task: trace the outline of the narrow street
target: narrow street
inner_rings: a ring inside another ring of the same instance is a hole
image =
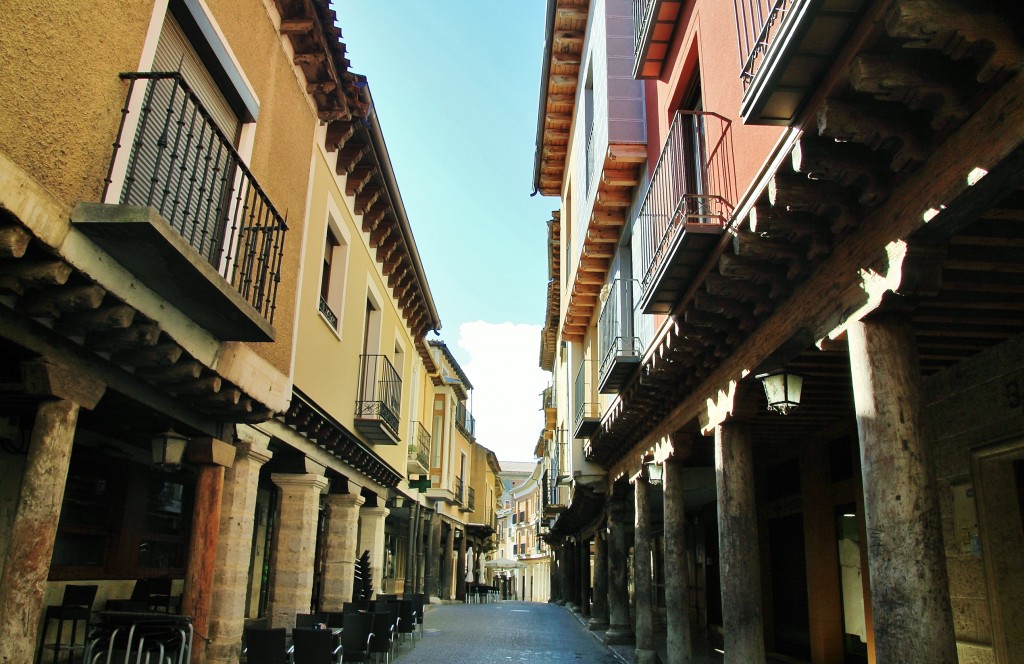
[[[482,664],[512,662],[543,662],[547,664],[582,662],[589,664],[617,664],[621,661],[593,635],[584,629],[576,617],[566,609],[553,604],[521,602],[502,602],[486,604],[456,604],[435,606],[426,613],[424,638],[416,640],[415,646],[408,642],[401,646],[394,661],[400,664],[449,664],[453,663]]]

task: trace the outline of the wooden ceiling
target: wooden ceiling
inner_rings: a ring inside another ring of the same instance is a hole
[[[892,246],[892,239],[905,239],[907,251],[897,295],[888,294],[882,302],[909,315],[916,335],[922,375],[931,375],[1024,332],[1024,120],[1021,40],[1022,26],[1010,15],[934,2],[925,16],[910,11],[915,3],[894,2],[865,19],[846,52],[850,54],[813,101],[803,135],[749,213],[721,243],[702,276],[674,312],[673,319],[585,448],[589,458],[607,467],[615,463],[656,428],[692,426],[698,403],[744,369],[754,372],[768,360],[806,375],[803,404],[787,417],[765,412],[763,400],[757,419],[759,441],[807,439],[849,429],[854,420],[848,358],[842,337],[812,346],[820,332],[801,328],[809,320],[838,325],[854,312],[843,309],[867,278],[885,278],[887,263],[866,264],[865,257]],[[987,172],[970,171],[978,163],[988,166]]]
[[[545,316],[545,322],[542,332],[540,351],[540,367],[548,372],[553,370],[554,360],[559,329],[559,320],[561,301],[561,255],[560,244],[561,224],[559,211],[552,211],[552,218],[548,223],[548,260],[549,264]]]
[[[577,95],[586,27],[590,4],[589,0],[556,0],[553,17],[549,17],[548,42],[546,46],[544,67],[546,79],[542,81],[541,98],[542,111],[539,118],[535,187],[544,195],[561,196],[573,113]]]

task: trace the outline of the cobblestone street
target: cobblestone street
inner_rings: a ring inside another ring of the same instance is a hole
[[[426,613],[424,638],[402,644],[394,661],[400,664],[483,664],[513,662],[542,662],[546,664],[581,662],[588,664],[619,664],[621,660],[589,633],[568,610],[552,604],[513,602],[487,604],[457,604],[436,606]]]

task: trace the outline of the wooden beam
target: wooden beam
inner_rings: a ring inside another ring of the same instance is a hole
[[[0,228],[0,258],[21,258],[25,253],[31,239],[31,234],[23,227],[16,225],[7,225]]]
[[[128,349],[120,351],[112,358],[116,363],[139,367],[166,366],[175,364],[181,357],[184,351],[179,345],[173,342],[168,342],[149,347]]]
[[[384,193],[383,187],[377,186],[368,186],[355,196],[354,211],[358,214],[363,214],[373,206]]]
[[[796,172],[805,174],[812,179],[826,179],[845,187],[853,187],[860,190],[858,200],[862,205],[873,206],[880,202],[888,193],[887,179],[881,174],[876,155],[867,147],[857,143],[821,139],[805,134],[797,143],[790,154],[793,168]]]
[[[94,284],[85,285],[67,285],[54,287],[42,290],[22,299],[19,304],[26,312],[33,316],[54,317],[63,312],[67,313],[99,308],[107,292],[104,288]]]
[[[870,95],[880,100],[902,103],[912,109],[926,111],[932,115],[931,127],[940,130],[966,119],[971,111],[949,75],[948,67],[944,67],[933,58],[927,61],[904,53],[895,52],[884,54],[862,53],[854,58],[850,65],[850,85],[855,91]]]
[[[389,225],[389,222],[384,220],[388,218],[391,211],[389,207],[383,206],[377,206],[364,214],[362,218],[362,231],[365,233],[372,233],[376,228],[382,224]]]
[[[553,38],[554,43],[560,45],[582,45],[584,38],[584,33],[580,31],[560,31],[554,33]]]
[[[361,193],[374,175],[377,170],[376,166],[370,165],[365,166],[359,166],[353,169],[348,175],[346,182],[346,194],[349,196],[356,196]]]
[[[47,260],[21,259],[0,262],[0,276],[9,276],[17,279],[23,287],[34,288],[45,286],[62,285],[66,283],[72,271],[71,266],[60,260]]]
[[[338,150],[336,169],[337,174],[342,175],[346,175],[351,172],[361,159],[369,153],[370,149],[369,145],[360,141],[349,140],[344,147]]]
[[[316,51],[318,52],[295,53],[293,57],[293,63],[298,66],[315,65],[321,65],[327,61],[326,53],[322,51]]]
[[[581,63],[581,54],[561,52],[552,53],[552,64],[563,66],[579,66]]]
[[[74,334],[127,328],[132,325],[137,311],[131,306],[123,304],[115,304],[110,306],[66,314],[59,319],[55,327],[65,333]]]
[[[552,74],[549,79],[549,84],[552,86],[566,87],[575,88],[578,84],[578,77],[573,75],[557,74]]]
[[[280,33],[286,35],[301,35],[306,34],[312,31],[314,26],[314,20],[311,18],[291,18],[281,20]]]
[[[557,8],[556,11],[557,18],[563,20],[571,20],[586,21],[589,13],[587,7],[573,6],[563,6]]]
[[[591,227],[599,227],[606,228],[623,226],[625,222],[625,210],[599,210],[595,209],[591,217]]]
[[[612,143],[608,145],[609,162],[618,163],[641,164],[647,160],[647,148],[646,144],[630,144]]]
[[[107,352],[142,346],[155,346],[160,337],[161,330],[159,325],[155,323],[139,323],[126,328],[89,332],[85,338],[85,345],[92,350],[99,352]]]
[[[325,147],[330,151],[338,150],[344,147],[347,142],[354,134],[357,126],[355,121],[348,120],[333,121],[327,125],[325,139]]]
[[[595,205],[599,206],[618,207],[626,208],[632,206],[632,193],[629,189],[615,188],[606,188],[598,190]]]
[[[884,105],[864,100],[853,102],[826,100],[818,110],[817,119],[818,132],[821,136],[843,141],[856,141],[876,151],[891,148],[892,152],[890,167],[893,171],[902,170],[908,163],[924,161],[927,155],[926,141],[921,129],[914,119],[893,109],[890,105]]]
[[[576,101],[576,95],[568,93],[552,93],[547,96],[547,104],[561,104],[574,105]]]

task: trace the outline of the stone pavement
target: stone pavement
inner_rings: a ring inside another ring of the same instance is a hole
[[[393,661],[397,664],[504,664],[510,662],[527,662],[549,664],[578,663],[587,664],[621,664],[622,660],[584,628],[574,613],[553,604],[506,601],[495,603],[430,605],[425,615],[424,636],[413,644],[408,640],[399,646]]]

